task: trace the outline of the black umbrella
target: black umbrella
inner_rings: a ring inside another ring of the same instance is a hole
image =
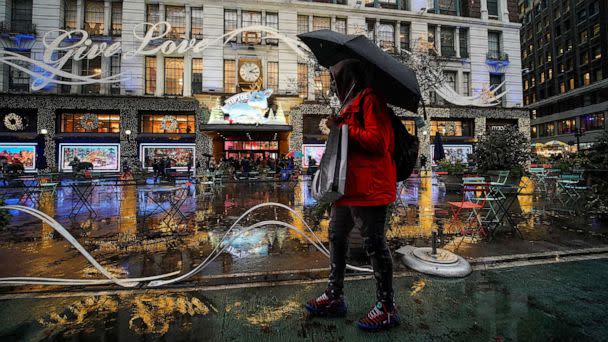
[[[443,140],[440,133],[438,132],[437,132],[434,138],[434,143],[433,141],[434,146],[434,150],[433,161],[437,161],[445,159],[445,153],[443,144]]]
[[[365,36],[349,36],[325,29],[297,35],[311,50],[321,65],[328,68],[343,60],[352,58],[361,60],[375,69],[370,73],[373,77],[371,86],[383,95],[390,104],[407,109],[416,113],[421,96],[415,73],[410,68],[382,50]]]

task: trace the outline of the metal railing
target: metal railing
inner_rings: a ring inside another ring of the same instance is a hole
[[[486,60],[492,60],[505,61],[509,61],[509,57],[507,53],[496,51],[488,51],[486,55]]]
[[[30,22],[14,21],[10,22],[10,23],[2,21],[0,24],[0,33],[17,34],[36,34],[36,25]]]

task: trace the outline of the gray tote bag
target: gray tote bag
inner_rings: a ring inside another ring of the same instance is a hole
[[[319,201],[333,203],[343,196],[345,192],[347,163],[348,141],[348,125],[332,128],[327,141],[325,151],[320,162],[319,168],[314,176],[312,186],[312,193],[314,198]]]

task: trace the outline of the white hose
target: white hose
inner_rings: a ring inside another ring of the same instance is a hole
[[[150,281],[147,286],[152,287],[162,286],[185,280],[200,272],[210,264],[239,236],[257,228],[269,225],[276,225],[285,227],[294,231],[301,235],[324,255],[329,258],[331,254],[304,219],[295,210],[281,203],[269,202],[254,206],[241,215],[224,234],[218,245],[199,265],[187,273],[176,278],[165,280],[158,280],[178,274],[180,271],[143,278],[134,278],[120,279],[115,277],[95,260],[71,234],[55,220],[46,214],[33,208],[18,205],[0,206],[0,210],[17,210],[27,213],[40,219],[57,231],[69,242],[99,271],[109,279],[94,279],[96,280],[33,277],[18,277],[0,278],[0,285],[27,285],[31,284],[40,285],[98,285],[114,283],[122,287],[135,287],[141,282]],[[272,206],[286,209],[305,225],[307,229],[312,235],[314,240],[310,238],[300,229],[290,224],[280,221],[272,220],[262,221],[247,227],[232,237],[228,243],[222,244],[240,221],[253,211],[266,206]],[[352,270],[364,272],[373,272],[370,268],[357,267],[347,263],[346,267]]]
[[[0,210],[15,210],[27,213],[41,220],[49,225],[66,239],[73,246],[101,273],[109,279],[107,280],[66,279],[25,277],[21,279],[28,284],[53,285],[59,284],[62,285],[93,285],[114,283],[122,287],[135,287],[142,281],[149,281],[164,277],[168,277],[179,273],[179,271],[145,278],[129,279],[120,279],[115,277],[105,268],[96,261],[72,235],[67,230],[51,217],[44,213],[38,210],[24,206],[16,205],[9,205],[5,206],[0,206]],[[23,284],[16,282],[15,278],[0,278],[0,284]]]

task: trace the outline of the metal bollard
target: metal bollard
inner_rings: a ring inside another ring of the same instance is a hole
[[[432,233],[432,255],[435,256],[437,255],[437,232],[435,229]]]

